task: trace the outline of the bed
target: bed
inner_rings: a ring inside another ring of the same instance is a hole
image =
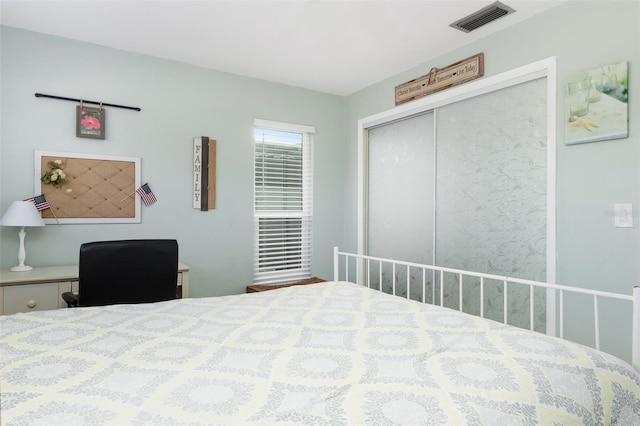
[[[54,310],[0,317],[1,337],[0,403],[2,425],[182,425],[237,424],[260,425],[288,424],[321,425],[555,425],[640,425],[640,377],[631,365],[602,351],[554,337],[453,310],[381,292],[364,285],[337,279],[329,282],[233,296],[176,300],[158,303]]]

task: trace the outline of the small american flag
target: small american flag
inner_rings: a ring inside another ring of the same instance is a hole
[[[146,206],[148,206],[156,202],[157,200],[155,196],[151,190],[147,182],[145,184],[135,190],[140,195],[142,200]]]
[[[23,200],[24,201],[29,201],[33,203],[38,211],[46,210],[51,208],[50,204],[49,204],[44,195],[41,195],[33,197]]]

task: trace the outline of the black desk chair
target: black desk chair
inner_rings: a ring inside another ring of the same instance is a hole
[[[178,245],[176,240],[151,239],[153,240],[136,240],[102,241],[82,244],[80,248],[79,267],[79,295],[69,292],[62,293],[62,297],[69,307],[98,306],[116,304],[126,304],[165,301],[176,298],[178,265]]]

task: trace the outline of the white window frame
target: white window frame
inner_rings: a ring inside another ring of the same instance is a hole
[[[291,282],[311,277],[311,266],[313,207],[313,137],[315,133],[315,127],[311,126],[292,124],[259,119],[255,119],[253,131],[254,165],[254,284],[270,284]],[[302,174],[303,182],[302,211],[256,211],[256,203],[255,132],[257,128],[268,130],[274,130],[302,134]],[[300,236],[302,244],[301,249],[300,268],[286,269],[264,272],[260,261],[260,221],[264,218],[301,218],[302,228]]]

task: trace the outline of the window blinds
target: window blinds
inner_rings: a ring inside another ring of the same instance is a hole
[[[312,198],[312,183],[313,179],[311,139],[313,134],[313,129],[287,125],[280,123],[261,122],[255,126],[255,144],[254,159],[255,163],[254,208],[254,284],[280,283],[311,277]]]

